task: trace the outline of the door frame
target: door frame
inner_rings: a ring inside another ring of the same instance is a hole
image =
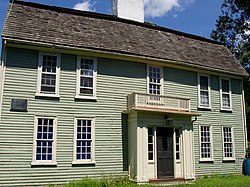
[[[146,128],[151,128],[153,129],[154,149],[153,147],[154,151],[154,173],[155,179],[158,179],[157,170],[157,151],[157,139],[156,128],[159,127],[168,128],[172,128],[173,130],[173,168],[174,178],[176,178],[177,172],[177,167],[176,169],[177,162],[181,164],[181,170],[183,170],[183,154],[182,131],[182,127],[180,126],[162,126],[154,125],[150,125]],[[176,160],[176,129],[179,129],[180,138],[179,136],[180,159],[178,160]],[[148,163],[152,163],[152,161],[148,161]]]

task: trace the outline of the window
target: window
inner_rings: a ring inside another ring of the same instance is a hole
[[[49,165],[53,164],[53,165],[57,163],[55,162],[56,156],[56,129],[56,119],[54,118],[44,118],[36,117],[35,119],[34,138],[34,143],[33,160],[32,164],[37,165],[44,165],[48,164]]]
[[[180,134],[179,129],[175,129],[175,135],[176,141],[175,139],[176,143],[175,141],[176,145],[176,151],[175,149],[176,153],[176,160],[180,160]]]
[[[221,103],[221,109],[224,110],[230,110],[232,109],[231,102],[231,91],[230,80],[228,79],[222,79],[221,77],[220,82],[220,87]]]
[[[210,108],[210,79],[208,75],[198,75],[198,95],[199,95],[198,99],[199,103],[199,107]]]
[[[158,95],[163,94],[163,78],[162,76],[163,72],[162,67],[160,67],[148,66],[148,94],[153,94]]]
[[[223,147],[224,159],[234,159],[234,155],[233,140],[233,128],[231,127],[223,127]]]
[[[212,160],[212,144],[211,137],[212,139],[211,133],[212,135],[211,130],[211,126],[200,126],[200,160],[203,161]]]
[[[77,66],[77,75],[76,98],[82,98],[91,99],[95,99],[96,97],[96,79],[97,75],[96,68],[96,60],[94,59],[86,58],[82,57],[78,57]]]
[[[87,163],[87,164],[96,162],[95,161],[94,148],[95,147],[94,134],[94,119],[87,119],[77,118],[79,119],[75,119],[75,129],[74,148],[74,157],[73,164],[82,164]]]
[[[148,130],[148,160],[152,161],[153,159],[154,161],[154,138],[153,133],[154,135],[154,131],[152,127],[149,127]]]
[[[40,52],[39,54],[38,73],[38,78],[37,91],[36,95],[41,96],[50,96],[59,97],[59,84],[60,64],[60,55],[56,54],[55,54]]]

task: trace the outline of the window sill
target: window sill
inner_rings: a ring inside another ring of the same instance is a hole
[[[149,160],[148,163],[150,164],[154,164],[156,162],[153,160]]]
[[[32,164],[30,165],[35,166],[57,166],[57,162],[42,162],[34,161],[30,163]]]
[[[222,161],[225,162],[235,162],[235,158],[223,158]]]
[[[214,162],[214,159],[200,159],[199,162]]]
[[[54,94],[40,93],[36,93],[35,96],[38,97],[45,97],[56,98],[60,98],[60,95],[58,94]]]
[[[211,110],[213,109],[209,106],[199,106],[196,108],[201,109],[207,110]]]
[[[80,100],[90,100],[97,101],[97,97],[92,96],[94,97],[89,96],[85,96],[77,95],[76,94],[75,99]]]
[[[74,161],[73,160],[72,165],[94,165],[97,163],[94,161]]]
[[[233,112],[232,108],[220,108],[220,111],[224,112],[222,111],[227,112]]]

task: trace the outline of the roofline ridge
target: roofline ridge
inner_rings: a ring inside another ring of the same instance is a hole
[[[62,7],[50,5],[47,5],[33,2],[18,0],[11,0],[8,2],[16,4],[15,3],[23,5],[27,5],[39,8],[45,8],[56,11],[67,13],[74,14],[102,19],[117,21],[121,22],[135,25],[139,26],[156,30],[161,30],[159,31],[167,32],[194,39],[207,42],[222,45],[226,46],[225,45],[224,43],[214,40],[204,37],[193,34],[188,33],[172,29],[161,26],[155,25],[148,22],[143,23],[131,20],[120,18],[116,16],[108,14],[104,14],[95,12],[76,10],[76,9]]]

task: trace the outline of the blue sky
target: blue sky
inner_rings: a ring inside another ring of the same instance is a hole
[[[165,27],[209,38],[211,32],[215,27],[216,20],[220,14],[220,8],[223,0],[144,0],[145,8],[145,21],[150,22]],[[74,8],[93,11],[98,13],[111,14],[111,0],[28,0],[30,1],[39,3],[44,4],[52,5],[69,8]],[[0,0],[0,30],[2,31],[4,21],[9,1],[10,0]]]

